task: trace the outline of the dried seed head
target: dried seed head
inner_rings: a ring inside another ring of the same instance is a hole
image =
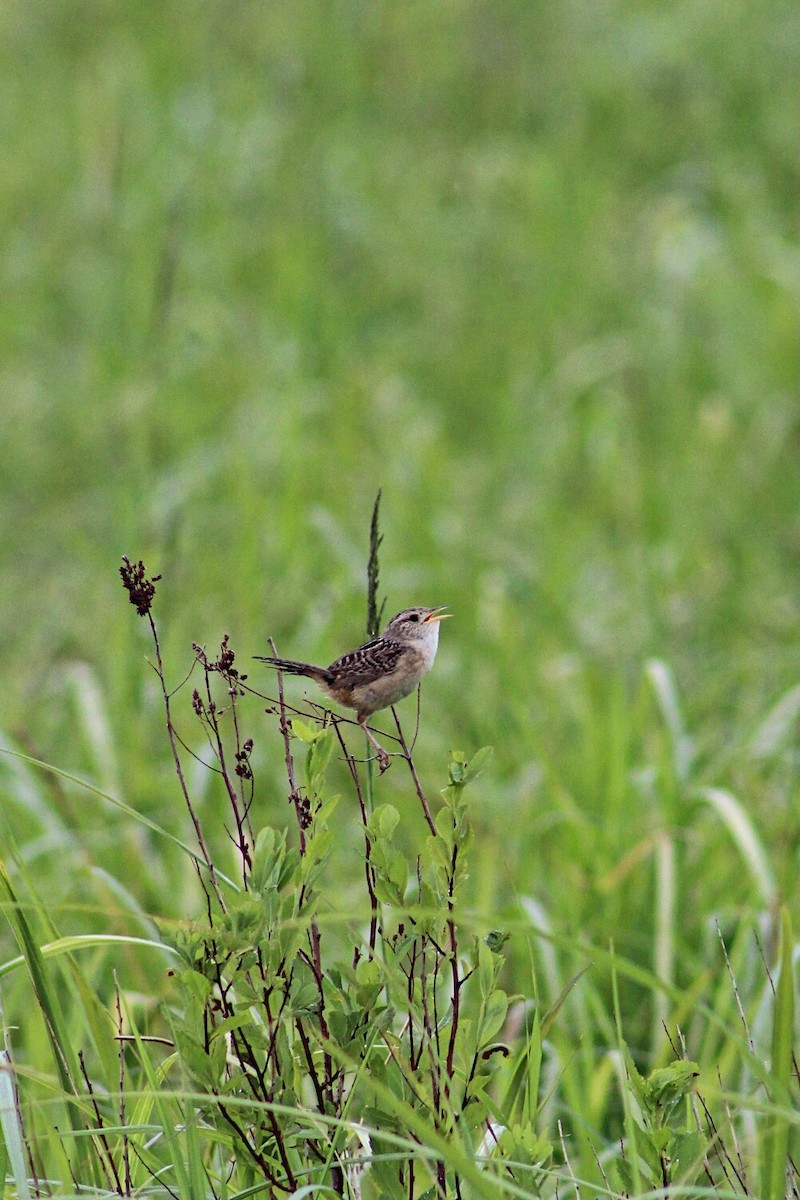
[[[133,564],[126,556],[122,556],[123,566],[119,568],[123,584],[129,595],[130,602],[136,607],[137,613],[141,616],[147,615],[150,611],[155,593],[155,583],[161,579],[161,575],[156,575],[149,579],[146,576],[145,569],[142,559]]]

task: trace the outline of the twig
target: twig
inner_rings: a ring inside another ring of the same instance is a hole
[[[104,1121],[97,1102],[94,1091],[86,1066],[83,1050],[78,1049],[78,1059],[81,1073],[85,1083],[91,1106],[94,1112],[97,1128],[94,1134],[98,1148],[98,1158],[104,1169],[108,1180],[115,1188],[118,1195],[122,1195],[121,1184],[114,1160],[104,1128]]]
[[[199,658],[204,671],[206,696],[207,700],[203,715],[213,735],[212,748],[219,762],[220,772],[228,796],[236,827],[236,836],[233,840],[239,852],[241,863],[243,884],[246,889],[248,885],[248,872],[252,864],[245,826],[246,816],[240,811],[237,792],[228,770],[216,703],[213,698],[211,687],[211,675],[217,667],[209,663],[202,648],[196,646],[195,651]],[[241,749],[238,739],[238,726],[235,719],[235,699],[232,695],[232,706],[234,713],[234,721],[237,737],[237,751]],[[226,678],[230,694],[231,679]]]
[[[458,966],[458,952],[456,928],[453,916],[453,906],[457,860],[457,845],[453,846],[450,870],[448,876],[448,917],[447,924],[450,944],[449,953],[451,964],[452,988],[453,995],[452,1002],[452,1016],[446,1063],[448,1077],[452,1079],[454,1068],[454,1057],[456,1041],[459,1029],[460,1003],[460,989],[463,982],[459,975]]]
[[[735,976],[730,961],[722,933],[718,922],[715,922],[718,935],[721,946],[726,967],[730,978],[736,1004],[739,1015],[747,1040],[751,1053],[755,1054],[755,1047],[750,1032],[746,1015],[741,1001]]]
[[[283,677],[283,672],[279,668],[276,673],[278,692],[279,726],[284,742],[284,757],[290,791],[289,798],[294,807],[298,823],[300,850],[302,856],[305,852],[306,844],[305,827],[302,809],[302,798],[298,790],[295,773],[293,756],[291,746],[291,729],[287,716],[287,707],[284,700]],[[274,657],[278,657],[274,641],[270,637],[269,642]]]
[[[297,785],[291,743],[291,730],[287,719],[283,693],[282,673],[278,669],[279,713],[279,723],[284,742],[285,760],[291,800],[294,806],[298,823],[300,850],[301,855],[305,854],[307,844],[305,830],[310,819],[307,801],[300,795]],[[322,1037],[329,1041],[330,1033],[325,1014],[325,1002],[319,926],[315,914],[310,920],[309,937],[311,956],[309,961],[315,980],[319,997],[318,1018]],[[330,1052],[324,1052],[325,1075],[324,1083],[332,1109],[336,1110],[333,1082],[333,1066]],[[278,657],[274,641],[270,637],[269,642],[274,657]],[[301,907],[305,892],[304,887],[299,895]]]
[[[402,730],[396,708],[392,706],[391,711],[394,718],[398,733],[398,739],[401,749],[402,755],[407,763],[414,783],[416,792],[421,804],[426,821],[432,834],[436,836],[437,830],[426,798]]]
[[[160,682],[165,710],[168,738],[179,783],[196,835],[201,854],[208,870],[210,883],[222,911],[226,912],[226,905],[216,877],[215,868],[205,841],[201,825],[192,803],[177,747],[175,731],[172,718],[170,694],[167,690],[163,663],[157,629],[149,608],[146,613],[152,635],[156,656],[156,665],[155,670]]]
[[[119,1045],[118,1049],[119,1061],[119,1105],[120,1125],[122,1132],[123,1165],[125,1196],[131,1196],[131,1181],[129,1147],[129,1139],[127,1131],[125,1096],[125,1047],[123,1037],[123,1022],[119,986],[115,973],[115,999]]]
[[[358,798],[364,831],[365,845],[365,876],[370,902],[370,919],[369,944],[370,958],[374,957],[377,940],[378,910],[378,902],[374,887],[375,875],[371,860],[372,845],[368,830],[368,813],[366,804],[359,780],[357,767],[354,759],[347,750],[341,733],[339,729],[339,721],[334,716],[332,724],[346,761]]]
[[[574,1173],[567,1149],[562,1125],[560,1117],[557,1122],[558,1133],[563,1155],[564,1161],[573,1184],[576,1200],[580,1200],[581,1193],[579,1183]]]

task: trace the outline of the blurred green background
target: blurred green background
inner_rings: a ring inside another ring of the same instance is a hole
[[[281,653],[327,662],[363,638],[368,521],[376,489],[383,487],[382,581],[390,613],[412,602],[451,606],[436,668],[424,688],[418,763],[432,794],[444,783],[448,749],[496,745],[495,768],[474,793],[476,906],[486,913],[530,895],[558,928],[580,928],[651,963],[652,838],[666,831],[679,855],[674,914],[678,974],[695,970],[714,913],[737,913],[769,902],[725,826],[697,799],[701,785],[729,788],[751,820],[777,892],[797,896],[798,821],[792,724],[798,709],[796,314],[795,23],[785,0],[698,0],[692,3],[556,0],[131,3],[25,0],[0,11],[2,159],[2,575],[5,736],[25,752],[85,776],[188,837],[139,622],[116,576],[123,552],[163,574],[155,607],[172,682],[190,666],[192,640],[213,646],[228,631],[242,667],[274,637]],[[82,869],[99,865],[135,891],[146,909],[182,915],[197,902],[195,877],[141,872],[158,847],[130,843],[120,815],[34,773],[9,793],[4,826],[66,907],[82,894]],[[246,716],[258,766],[257,822],[287,819],[280,747],[253,702]],[[399,767],[382,781],[382,798],[409,801]],[[81,866],[63,879],[63,854],[78,830]],[[343,854],[351,870],[359,833],[343,819]],[[189,688],[175,701],[187,739],[192,733]],[[669,727],[671,688],[682,710]],[[221,800],[208,787],[206,817]]]

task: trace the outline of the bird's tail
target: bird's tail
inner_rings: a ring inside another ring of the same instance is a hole
[[[332,680],[331,672],[324,668],[302,662],[274,657],[254,656],[258,661],[262,661],[285,673],[308,677],[320,683],[329,684]]]

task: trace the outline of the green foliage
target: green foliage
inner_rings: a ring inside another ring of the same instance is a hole
[[[243,1169],[256,1170],[272,1187],[288,1192],[302,1179],[341,1188],[348,1157],[346,1122],[365,1122],[373,1132],[373,1157],[366,1186],[388,1195],[421,1196],[435,1183],[449,1193],[464,1163],[473,1161],[495,1107],[489,1093],[498,1062],[513,1056],[510,1047],[496,1041],[506,1023],[510,999],[500,985],[502,939],[473,937],[469,949],[459,949],[457,915],[466,874],[470,834],[464,791],[485,767],[490,751],[482,749],[469,761],[453,752],[436,827],[411,874],[406,857],[392,842],[401,816],[391,804],[378,805],[365,824],[366,879],[375,923],[366,946],[353,928],[351,952],[341,958],[341,934],[328,954],[329,933],[320,923],[326,889],[336,797],[328,796],[326,775],[335,741],[333,732],[292,717],[287,750],[291,760],[294,740],[304,747],[305,789],[296,799],[301,849],[289,847],[286,833],[267,826],[258,833],[242,889],[225,895],[221,911],[210,905],[208,919],[179,929],[173,944],[184,965],[171,973],[175,990],[167,1013],[180,1063],[191,1087],[209,1096],[200,1112]],[[495,1156],[511,1180],[548,1160],[549,1148],[529,1123],[500,1138]],[[387,1134],[412,1147],[422,1127],[451,1150],[433,1173],[410,1158],[383,1157],[380,1148]],[[313,1111],[339,1125],[314,1125]]]
[[[634,1135],[615,1165],[621,1189],[625,1196],[635,1196],[640,1185],[651,1190],[666,1189],[675,1184],[691,1185],[700,1181],[703,1163],[710,1148],[709,1139],[697,1129],[691,1110],[686,1104],[686,1098],[694,1087],[699,1071],[696,1063],[680,1060],[654,1071],[645,1079],[640,1074],[627,1050],[625,1057],[627,1078],[638,1109],[638,1117]],[[637,1158],[637,1168],[632,1168],[629,1161],[631,1155]]]
[[[249,691],[226,637],[216,659],[195,646],[202,682],[192,693],[192,709],[212,748],[232,817],[231,840],[240,864],[231,877],[216,868],[185,777],[150,597],[142,615],[150,625],[174,766],[202,853],[187,852],[205,892],[204,912],[191,921],[161,926],[174,960],[156,1027],[171,1053],[157,1062],[133,1013],[116,992],[117,1036],[132,1044],[131,1062],[121,1050],[117,1069],[108,1041],[113,1029],[85,976],[70,962],[71,1008],[80,1014],[106,1088],[102,1099],[57,1002],[44,954],[7,871],[0,872],[12,922],[45,1024],[72,1131],[58,1147],[72,1176],[120,1194],[151,1179],[192,1200],[234,1187],[238,1194],[301,1194],[304,1187],[370,1198],[553,1196],[574,1171],[560,1116],[555,1130],[542,1082],[555,1046],[569,1039],[568,1009],[589,975],[583,964],[544,1011],[533,987],[522,994],[509,992],[506,981],[515,932],[475,925],[466,902],[475,843],[466,794],[487,768],[492,749],[451,753],[439,808],[433,813],[398,725],[399,760],[405,761],[428,830],[412,860],[401,842],[405,815],[389,801],[366,807],[360,765],[347,748],[341,719],[323,710],[294,710],[280,693],[266,710],[283,743],[284,770],[296,830],[267,825],[254,834],[250,816],[257,793],[251,763],[253,741],[243,735]],[[745,1175],[702,1098],[703,1121],[692,1102],[700,1067],[684,1058],[641,1074],[619,1028],[619,978],[636,971],[612,954],[612,981],[624,1064],[624,1139],[606,1114],[608,1150],[602,1157],[596,1138],[576,1125],[574,1132],[583,1180],[608,1181],[603,1156],[620,1196],[689,1186]],[[772,1111],[764,1142],[762,1178],[778,1200],[796,1131],[782,1106],[791,1103],[793,1000],[790,923],[786,915],[773,1024],[771,1077],[744,1051],[759,1080],[770,1079]],[[349,916],[336,901],[334,854],[342,796],[330,786],[338,747],[347,768],[351,798],[360,806],[363,837],[363,900]],[[7,1114],[2,1126],[8,1155],[24,1196],[20,1148],[30,1153],[36,1134]],[[663,671],[658,677],[674,755],[681,739],[677,703]],[[135,1120],[127,1121],[125,1076],[137,1078]],[[69,954],[81,940],[57,937],[49,950]],[[57,934],[29,885],[36,914]],[[141,1134],[154,1128],[161,1135],[155,1144]],[[713,1023],[725,1023],[721,1010],[709,1013]]]

